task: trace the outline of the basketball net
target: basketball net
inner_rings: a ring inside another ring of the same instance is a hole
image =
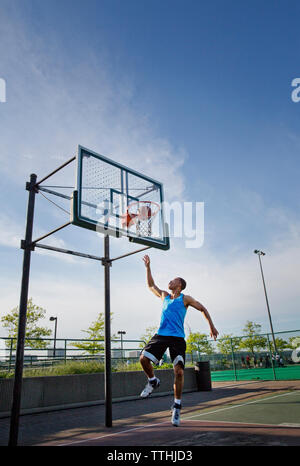
[[[152,222],[154,218],[160,209],[159,204],[151,201],[137,201],[129,204],[127,208],[127,212],[121,217],[122,228],[131,228],[135,223],[136,227],[136,235],[143,237],[151,237],[152,231]]]

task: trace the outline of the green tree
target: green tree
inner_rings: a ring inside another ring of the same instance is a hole
[[[300,336],[294,336],[290,338],[288,343],[288,347],[291,348],[291,347],[294,348],[298,348],[300,345]]]
[[[247,336],[240,340],[239,349],[245,350],[250,352],[254,355],[258,351],[267,347],[267,339],[263,336],[259,334],[261,330],[261,325],[250,321],[247,321],[243,330],[243,333]]]
[[[193,333],[191,332],[187,338],[186,340],[187,346],[186,352],[191,354],[192,352],[196,352],[208,354],[213,354],[214,350],[213,346],[209,340],[207,334],[203,333]]]
[[[289,343],[281,338],[277,337],[276,336],[275,341],[277,351],[281,351],[285,349],[289,348]],[[273,352],[275,351],[273,342],[274,341],[270,340],[270,345],[272,353]]]
[[[31,297],[27,303],[27,317],[25,339],[25,346],[36,349],[42,349],[47,347],[47,342],[42,340],[43,337],[47,337],[52,334],[52,330],[45,327],[39,326],[38,327],[37,322],[45,318],[46,310],[39,306],[34,304]],[[1,321],[4,328],[8,329],[8,337],[14,338],[13,343],[13,349],[16,349],[18,331],[19,311],[19,305],[13,309],[9,313],[1,317]],[[10,340],[6,340],[6,346],[10,348]],[[40,340],[29,340],[29,338],[35,338]]]
[[[140,335],[140,340],[142,340],[143,341],[139,344],[139,348],[143,348],[145,345],[144,341],[145,342],[148,343],[149,339],[150,340],[157,330],[157,326],[150,326],[145,329],[145,333],[141,336]]]
[[[83,341],[74,343],[71,345],[77,348],[83,350],[84,353],[91,354],[93,355],[98,353],[104,349],[104,342],[105,322],[104,313],[100,312],[97,319],[89,326],[87,330],[81,330],[88,335],[87,341]],[[112,334],[111,338],[113,339],[116,337]]]
[[[235,351],[239,348],[240,343],[240,339],[236,337],[233,337],[232,334],[225,334],[218,338],[217,345],[218,349],[221,354],[228,355],[232,353],[232,350]]]

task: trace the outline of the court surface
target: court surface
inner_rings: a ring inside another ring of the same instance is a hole
[[[44,446],[125,446],[129,447],[140,446],[262,446],[300,446],[300,380],[296,381],[275,381],[213,382],[211,391],[184,393],[180,427],[172,427],[170,409],[173,399],[171,395],[116,403],[113,404],[113,428],[105,428],[105,405],[99,405],[20,416],[19,445]],[[0,445],[8,445],[9,418],[0,419]]]

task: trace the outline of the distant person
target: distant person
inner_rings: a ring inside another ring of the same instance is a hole
[[[242,369],[243,368],[247,367],[246,366],[245,363],[245,359],[243,355],[241,358]]]
[[[272,354],[272,361],[274,367],[275,365],[276,359],[274,354]]]
[[[280,356],[279,363],[279,367],[284,367],[284,361],[282,357],[283,356]]]
[[[143,349],[140,358],[140,362],[148,380],[146,385],[140,396],[145,398],[151,395],[152,391],[159,386],[160,381],[154,374],[152,363],[157,365],[162,358],[167,348],[169,348],[170,357],[173,363],[175,380],[174,381],[174,403],[172,407],[172,424],[179,427],[180,421],[181,398],[183,389],[184,379],[185,354],[186,346],[184,328],[184,321],[187,309],[190,306],[202,312],[210,327],[210,336],[216,340],[218,333],[207,310],[202,304],[191,297],[182,293],[186,286],[185,280],[179,277],[172,280],[168,283],[169,292],[159,289],[155,284],[151,273],[149,256],[145,255],[143,259],[146,267],[147,285],[152,292],[163,301],[163,305],[161,319],[159,328],[157,332]]]
[[[259,358],[259,365],[262,369],[263,365],[263,358],[261,355]]]
[[[267,353],[265,360],[265,367],[268,368],[271,366],[270,359],[269,353],[268,355]]]
[[[250,369],[250,357],[251,356],[247,355],[246,360],[246,364],[248,369]]]
[[[257,359],[255,355],[254,356],[253,360],[254,364],[255,369],[257,366]]]

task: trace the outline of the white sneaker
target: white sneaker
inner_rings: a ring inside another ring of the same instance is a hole
[[[181,405],[174,403],[172,413],[172,424],[175,426],[179,426],[180,424],[180,413]]]
[[[146,397],[150,396],[154,389],[159,387],[160,383],[160,381],[157,377],[156,379],[150,382],[149,380],[145,387],[143,391],[142,391],[140,395],[142,398],[146,398]]]

